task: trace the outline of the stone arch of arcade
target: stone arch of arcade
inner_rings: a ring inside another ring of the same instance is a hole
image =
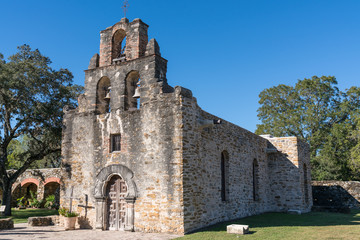
[[[12,190],[12,205],[14,208],[17,204],[17,199],[23,196],[26,198],[30,198],[30,190],[36,194],[38,200],[43,200],[48,196],[54,194],[57,202],[59,201],[59,191],[61,180],[61,175],[60,168],[49,168],[47,169],[30,169],[26,170],[23,174],[21,174],[17,180],[13,185]],[[8,171],[13,171],[12,169]]]

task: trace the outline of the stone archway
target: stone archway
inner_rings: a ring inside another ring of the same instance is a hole
[[[46,202],[46,198],[52,195],[55,197],[55,201],[53,204],[53,206],[57,206],[56,207],[60,205],[60,178],[52,177],[47,179],[46,179],[43,186],[43,194],[42,199],[44,203]]]
[[[133,178],[133,173],[130,169],[122,165],[118,164],[116,165],[111,165],[104,168],[97,174],[95,183],[94,192],[94,197],[96,201],[96,224],[95,228],[98,229],[106,230],[108,220],[107,222],[108,211],[106,202],[107,202],[107,193],[106,187],[113,176],[116,175],[120,176],[123,179],[127,186],[127,192],[124,198],[126,203],[125,214],[125,223],[124,230],[129,231],[134,231],[134,204],[136,199],[137,193],[136,185],[132,178]]]

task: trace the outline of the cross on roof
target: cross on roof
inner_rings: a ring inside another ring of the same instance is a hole
[[[126,19],[126,14],[129,6],[128,1],[129,0],[124,0],[122,7],[122,8],[124,12],[124,16]]]

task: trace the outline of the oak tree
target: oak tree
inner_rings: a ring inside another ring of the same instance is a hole
[[[354,116],[359,112],[360,106],[360,87],[352,87],[344,92],[339,90],[337,86],[337,80],[332,76],[324,76],[320,77],[314,76],[312,78],[299,80],[294,87],[282,84],[262,91],[260,95],[258,114],[261,124],[257,125],[256,134],[271,134],[275,136],[296,136],[306,141],[310,144],[310,151],[313,177],[320,180],[327,179],[337,179],[347,180],[359,178],[351,173],[350,154],[351,150],[357,143],[356,139],[350,137],[356,126],[356,122]]]
[[[49,58],[42,55],[39,50],[33,50],[27,45],[19,46],[17,53],[9,57],[8,61],[4,60],[2,54],[0,57],[0,180],[3,190],[3,198],[2,204],[6,206],[5,211],[5,215],[11,215],[11,198],[12,186],[18,177],[35,162],[43,159],[51,155],[59,155],[60,151],[60,146],[62,126],[62,110],[65,105],[74,106],[76,97],[82,90],[82,86],[72,85],[72,73],[66,69],[55,70],[50,66],[51,62]],[[6,169],[11,165],[9,161],[16,161],[15,171],[10,172]],[[23,144],[20,149],[18,144]]]

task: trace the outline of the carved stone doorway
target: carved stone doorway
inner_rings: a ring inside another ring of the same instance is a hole
[[[125,196],[127,195],[127,187],[125,181],[118,175],[114,175],[108,182],[106,189],[107,205],[107,228],[110,230],[125,230],[127,204],[125,200]]]
[[[125,226],[124,231],[134,231],[134,211],[135,203],[137,195],[137,190],[136,185],[133,179],[134,175],[130,169],[123,165],[117,164],[113,165],[110,165],[100,170],[96,177],[94,189],[94,197],[96,201],[95,210],[96,208],[96,223],[95,228],[100,230],[105,230],[109,229],[110,209],[111,204],[107,204],[110,197],[109,194],[112,185],[117,181],[127,183],[122,185],[127,188],[122,190],[118,186],[119,192],[119,199],[123,203],[124,200],[125,204],[121,206],[125,208],[126,212],[124,215],[125,221],[121,220],[120,224],[117,225],[121,228]],[[114,176],[114,182],[112,181]],[[112,189],[115,191],[115,187]],[[125,199],[121,198],[125,196]],[[109,186],[109,191],[107,190]]]

